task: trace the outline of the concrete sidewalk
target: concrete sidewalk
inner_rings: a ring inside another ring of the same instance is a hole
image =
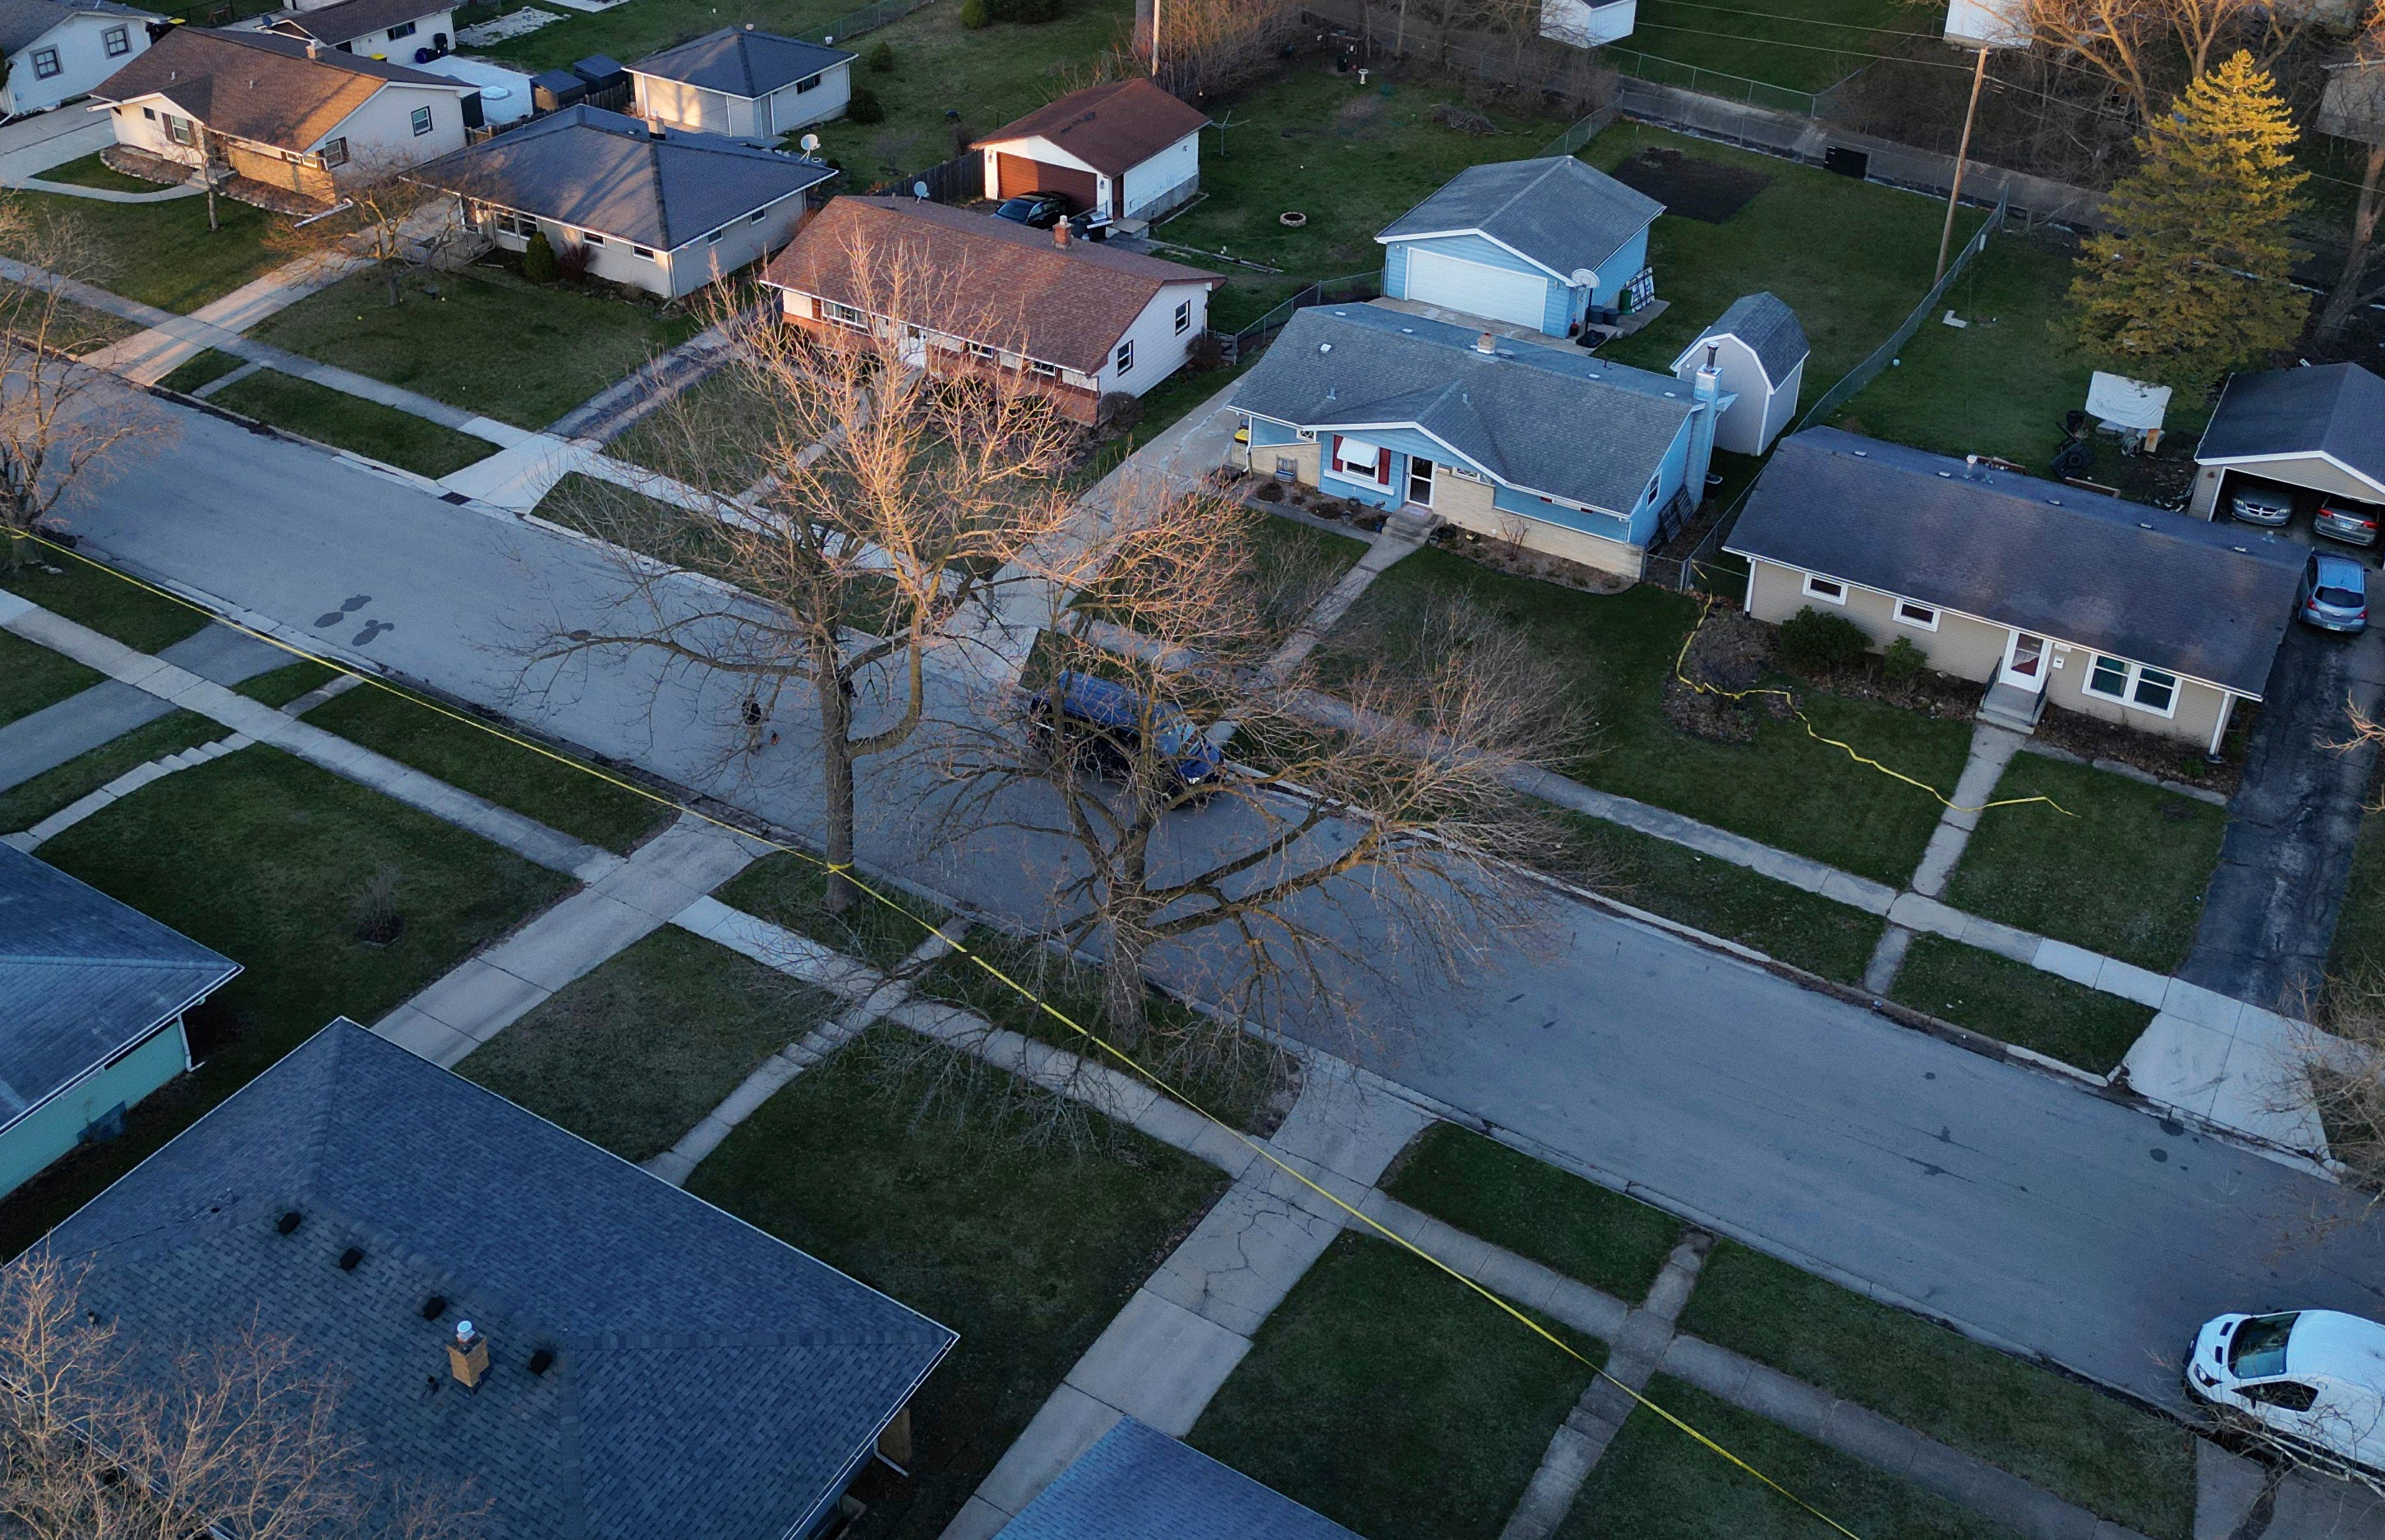
[[[0,792],[20,785],[169,713],[173,706],[157,697],[110,679],[0,727]],[[289,653],[223,626],[211,624],[156,655],[217,684],[232,686],[295,661]]]

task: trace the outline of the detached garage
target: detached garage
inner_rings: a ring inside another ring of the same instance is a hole
[[[2254,482],[2267,482],[2314,494],[2309,503],[2358,503],[2366,512],[2385,507],[2385,380],[2354,364],[2240,373],[2229,379],[2196,453],[2198,468],[2190,510],[2203,518],[2226,518],[2235,491]]]
[[[983,157],[985,196],[999,199],[1036,192],[1058,193],[1070,200],[1073,212],[1094,211],[1117,220],[1151,220],[1192,199],[1199,188],[1198,133],[1210,120],[1143,76],[1068,93],[995,131],[974,145]]]
[[[1603,325],[1654,301],[1654,276],[1647,264],[1648,233],[1663,205],[1572,157],[1558,156],[1471,167],[1384,229],[1376,239],[1386,247],[1383,296],[1533,329],[1548,336],[1570,336],[1593,320]]]

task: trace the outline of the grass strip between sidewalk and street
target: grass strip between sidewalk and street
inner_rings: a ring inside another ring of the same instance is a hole
[[[208,623],[208,616],[199,609],[153,592],[138,582],[131,582],[87,558],[46,547],[40,551],[38,563],[0,577],[1,588],[139,652],[155,653],[196,633]]]
[[[404,411],[269,369],[259,370],[211,395],[209,404],[327,445],[355,453],[435,479],[497,453],[498,446]]]
[[[942,925],[947,916],[941,908],[910,895],[902,895],[902,909],[860,895],[841,913],[830,913],[826,905],[827,872],[818,859],[780,851],[756,861],[712,894],[718,901],[809,938],[845,956],[856,957],[882,972],[891,971],[925,940],[931,926]]]
[[[231,730],[199,714],[179,710],[136,727],[102,745],[0,793],[0,832],[24,830],[138,766],[195,746],[227,738]]]
[[[185,394],[193,394],[207,384],[246,366],[246,360],[231,353],[211,348],[203,350],[170,371],[158,383],[163,388]]]
[[[245,680],[233,687],[235,692],[278,710],[340,676],[339,672],[311,659],[302,659]]]
[[[70,698],[104,680],[105,676],[36,643],[6,632],[0,632],[0,727]]]
[[[1941,937],[1917,936],[1888,995],[1898,1003],[2097,1074],[2112,1073],[2153,1020],[2155,1010],[2119,996],[2101,992],[2000,955]]]

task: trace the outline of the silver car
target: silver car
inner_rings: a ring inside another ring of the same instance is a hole
[[[2353,558],[2323,553],[2314,553],[2307,562],[2297,602],[2297,617],[2314,627],[2353,634],[2366,629],[2366,619],[2364,565]]]
[[[2279,486],[2256,482],[2240,482],[2231,493],[2230,512],[2237,520],[2263,527],[2282,527],[2290,521],[2294,510],[2294,500],[2291,491]]]
[[[2330,499],[2314,515],[2313,530],[2319,536],[2359,546],[2374,545],[2378,541],[2379,528],[2379,511],[2373,507]]]

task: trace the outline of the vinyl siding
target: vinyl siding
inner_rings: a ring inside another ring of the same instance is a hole
[[[1165,284],[1131,323],[1119,341],[1133,341],[1134,367],[1121,377],[1116,367],[1118,342],[1112,342],[1096,383],[1102,394],[1120,390],[1140,397],[1183,366],[1191,347],[1205,331],[1207,288],[1203,283]],[[1176,306],[1189,301],[1192,306],[1189,325],[1180,335],[1173,329]]]
[[[850,101],[850,64],[841,62],[821,72],[818,85],[809,92],[799,92],[794,81],[763,98],[757,108],[767,120],[756,132],[764,137],[780,135],[804,127],[843,117]]]
[[[1593,269],[1597,276],[1591,302],[1601,306],[1617,305],[1630,282],[1647,265],[1648,230],[1644,228]]]
[[[1148,212],[1162,212],[1179,199],[1168,198],[1180,189],[1197,188],[1199,170],[1199,138],[1197,130],[1129,169],[1122,180],[1123,187],[1117,199],[1120,217],[1142,217]]]
[[[76,1148],[86,1126],[120,1103],[130,1109],[188,1068],[187,1044],[180,1020],[169,1024],[113,1064],[69,1087],[43,1103],[0,1135],[0,1195],[15,1189]]]
[[[0,106],[10,116],[46,110],[89,92],[147,48],[150,41],[141,19],[132,17],[69,16],[9,57],[6,86],[0,93]],[[56,48],[61,72],[48,80],[37,79],[31,55],[42,48]],[[111,59],[106,52],[105,35],[111,27],[125,27],[129,51]]]

